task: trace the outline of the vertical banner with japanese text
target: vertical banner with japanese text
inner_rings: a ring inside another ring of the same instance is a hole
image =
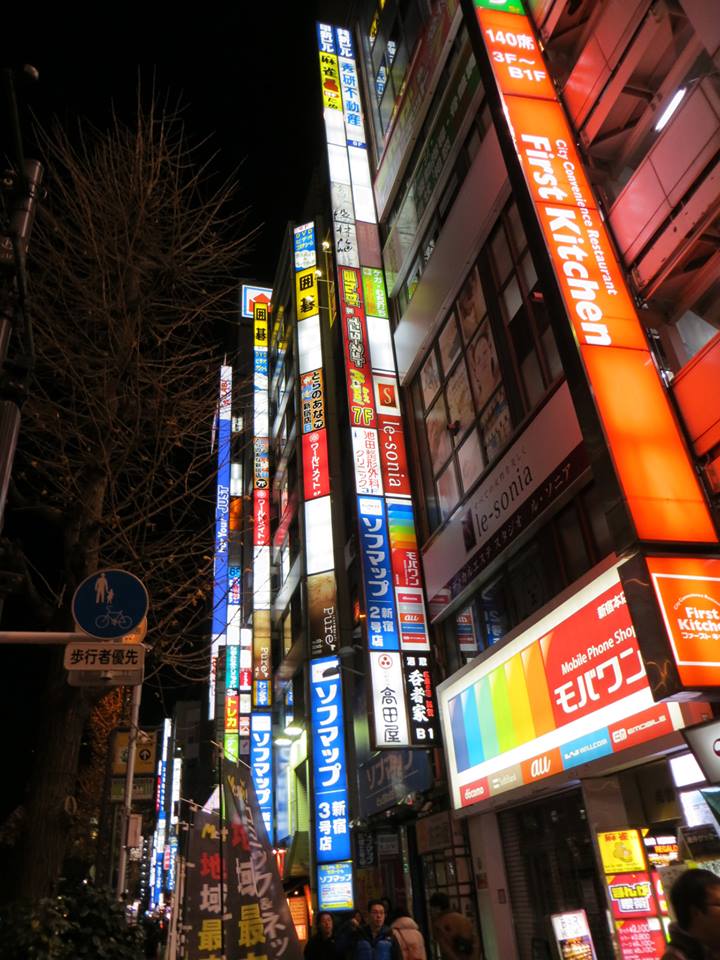
[[[411,495],[396,363],[394,355],[364,126],[352,36],[347,30],[319,23],[317,29],[330,179],[336,268],[341,314],[350,436],[355,480],[367,644],[372,668],[373,738],[376,748],[431,746],[437,734],[434,706],[428,712],[415,703],[419,698],[416,669],[405,664],[399,652],[431,650]],[[419,722],[424,734],[411,735],[408,716],[425,711],[425,719]],[[425,704],[429,669],[422,685]],[[392,689],[379,685],[392,680]]]

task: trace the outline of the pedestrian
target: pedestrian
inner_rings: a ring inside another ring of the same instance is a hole
[[[479,946],[477,933],[471,920],[463,914],[451,909],[449,898],[444,893],[436,892],[431,897],[429,901],[432,933],[440,952],[442,960],[477,960],[479,953]]]
[[[400,948],[390,929],[385,923],[385,906],[381,900],[377,899],[369,901],[368,908],[368,923],[354,929],[351,954],[352,960],[402,960]]]
[[[678,877],[671,887],[669,896],[675,918],[669,929],[669,945],[661,960],[720,960],[720,876],[703,869],[689,869]]]
[[[331,913],[321,910],[317,915],[317,933],[310,938],[305,947],[304,954],[306,960],[340,960],[341,955],[336,942],[334,927],[334,919]]]
[[[427,960],[425,941],[418,925],[405,909],[399,908],[395,913],[394,919],[390,925],[390,929],[400,948],[402,960]]]

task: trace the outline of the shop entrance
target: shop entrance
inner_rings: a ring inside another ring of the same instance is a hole
[[[586,912],[598,960],[612,960],[615,956],[608,931],[605,894],[601,886],[594,857],[593,845],[580,788],[539,801],[500,812],[498,819],[503,848],[518,951],[521,960],[550,960],[554,955],[551,949],[550,915],[582,909]]]

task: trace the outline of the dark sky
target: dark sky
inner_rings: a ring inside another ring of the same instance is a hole
[[[248,276],[271,282],[286,221],[300,216],[314,161],[323,157],[318,148],[322,125],[314,24],[319,18],[342,24],[350,4],[347,0],[267,0],[259,3],[199,4],[191,8],[193,15],[169,14],[170,6],[146,3],[142,16],[120,7],[112,20],[106,9],[87,17],[57,12],[40,23],[18,23],[15,32],[18,38],[41,29],[44,39],[55,41],[44,55],[26,47],[22,54],[41,73],[37,84],[18,82],[18,100],[26,127],[31,107],[44,119],[56,114],[71,128],[77,116],[88,116],[101,126],[107,121],[112,101],[122,115],[132,115],[139,71],[144,87],[150,88],[155,74],[157,88],[185,102],[187,127],[198,140],[211,134],[211,144],[221,151],[215,165],[222,174],[239,168],[239,202],[248,209],[247,229],[264,224],[249,255]],[[26,130],[26,152],[32,154],[31,134]],[[98,57],[99,44],[95,38],[102,38],[103,57]]]
[[[193,141],[211,137],[211,144],[220,154],[214,162],[218,177],[239,169],[238,207],[248,209],[246,228],[261,227],[241,276],[271,283],[286,223],[300,217],[314,162],[323,159],[320,143],[322,125],[314,22],[318,19],[345,24],[348,0],[281,0],[275,3],[198,4],[181,14],[181,7],[159,6],[147,0],[143,8],[116,7],[113,13],[105,6],[79,14],[66,7],[40,13],[38,8],[16,4],[4,25],[4,67],[31,63],[39,72],[38,82],[26,82],[18,68],[16,85],[26,156],[33,156],[31,110],[45,123],[56,115],[70,131],[82,115],[101,128],[107,124],[113,102],[122,117],[133,117],[138,75],[147,89],[155,76],[156,89],[186,104],[186,124]],[[6,755],[6,770],[16,789],[0,797],[0,819],[22,794],[21,784],[32,760],[32,736],[37,712],[42,710],[40,689],[33,680],[42,673],[43,651],[26,647],[13,655],[14,668],[4,691],[3,728],[19,723],[22,734],[13,738]],[[145,689],[143,714],[156,723],[178,695],[193,695],[164,685],[163,691]],[[0,152],[4,153],[10,140],[7,103],[0,103]]]

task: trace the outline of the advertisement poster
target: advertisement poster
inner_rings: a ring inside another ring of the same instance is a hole
[[[663,955],[667,946],[660,919],[654,916],[653,918],[619,921],[616,924],[618,939],[623,960],[659,960]]]
[[[322,864],[318,865],[318,909],[323,910],[350,910],[354,908],[352,885],[352,862]]]
[[[339,630],[337,604],[337,590],[334,570],[309,576],[307,582],[308,617],[310,638],[310,658],[323,657],[336,653],[339,646]]]
[[[551,923],[558,952],[562,960],[596,960],[595,952],[585,910],[575,911],[552,915]]]

